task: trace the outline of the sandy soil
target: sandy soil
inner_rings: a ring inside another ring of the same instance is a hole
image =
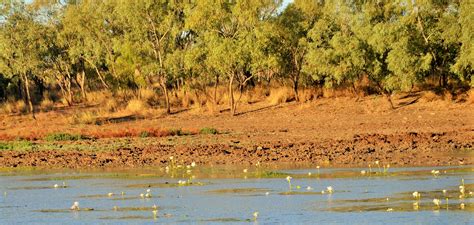
[[[0,136],[26,136],[30,134],[42,134],[58,132],[85,133],[91,130],[111,131],[119,129],[173,128],[196,129],[207,127],[217,128],[221,133],[217,135],[198,135],[174,137],[148,138],[126,138],[127,144],[103,151],[76,149],[65,150],[57,149],[39,149],[32,151],[0,151],[0,167],[36,166],[43,167],[120,167],[161,166],[167,164],[171,155],[184,163],[195,161],[202,164],[254,164],[258,161],[265,163],[307,163],[331,166],[365,166],[377,160],[387,164],[403,166],[474,164],[474,105],[466,103],[454,103],[446,101],[423,102],[407,96],[396,98],[396,110],[390,109],[383,98],[373,96],[358,99],[344,98],[320,99],[306,103],[287,103],[276,106],[271,106],[265,102],[241,106],[237,109],[242,113],[233,117],[227,112],[213,114],[203,113],[198,109],[189,110],[166,116],[159,114],[151,118],[98,125],[71,125],[67,118],[83,109],[73,108],[38,114],[36,121],[26,116],[0,115]],[[98,140],[75,143],[81,145],[106,146],[115,140]]]

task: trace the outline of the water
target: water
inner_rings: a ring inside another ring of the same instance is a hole
[[[474,197],[468,193],[474,190],[474,167],[457,167],[455,168],[436,168],[441,171],[439,176],[432,175],[430,171],[435,168],[407,168],[390,169],[386,174],[374,167],[371,175],[362,175],[359,169],[304,169],[287,169],[281,170],[273,168],[250,169],[246,174],[241,169],[209,168],[196,168],[190,173],[181,170],[168,173],[155,169],[135,171],[67,172],[46,171],[26,172],[0,172],[0,224],[145,224],[156,223],[179,224],[183,223],[204,224],[238,223],[265,224],[451,224],[474,224]],[[177,186],[178,180],[186,180],[194,174],[193,185]],[[461,179],[465,181],[466,195],[459,199]],[[81,211],[73,211],[68,209],[77,200],[80,204]],[[152,198],[141,198],[140,194],[145,193],[149,185],[151,190]],[[411,196],[414,191],[421,192],[421,200],[416,200]],[[285,179],[288,175],[293,177],[291,191]],[[432,203],[434,197],[442,201],[439,208]],[[334,187],[334,193],[328,195],[327,190],[328,185]],[[155,217],[153,213],[154,204],[159,208]],[[254,211],[259,213],[257,220],[253,218]],[[418,209],[414,208],[413,203],[419,201]],[[465,208],[460,210],[460,203],[464,203]],[[63,182],[66,182],[66,188],[62,188]],[[312,190],[307,190],[307,186],[311,186]],[[450,201],[446,205],[446,196]],[[441,191],[447,190],[446,195]],[[59,187],[53,188],[56,183]]]

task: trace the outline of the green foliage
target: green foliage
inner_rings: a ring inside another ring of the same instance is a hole
[[[202,134],[217,134],[219,133],[217,129],[213,128],[209,128],[208,127],[200,129],[199,133]]]
[[[68,104],[73,105],[79,95],[87,101],[87,91],[138,89],[161,89],[167,111],[170,112],[170,89],[193,89],[204,92],[211,86],[217,87],[219,83],[227,82],[230,110],[234,115],[239,98],[234,98],[234,90],[241,92],[249,86],[274,81],[291,85],[297,100],[299,85],[351,86],[365,78],[381,93],[389,94],[398,90],[406,91],[437,79],[442,88],[474,85],[474,59],[474,5],[469,1],[317,1],[295,0],[283,9],[281,0],[194,1],[128,0],[110,0],[98,1],[86,0],[82,1],[1,1],[0,9],[0,74],[9,84],[0,84],[16,94],[16,99],[24,98],[29,103],[35,103],[34,98],[22,95],[38,92],[30,89],[58,89]]]
[[[31,150],[34,145],[32,142],[24,140],[20,140],[18,141],[4,142],[0,142],[0,150]]]
[[[51,133],[53,134],[48,134],[44,139],[44,140],[52,142],[55,141],[76,141],[86,139],[86,137],[82,135],[78,134],[60,133]]]

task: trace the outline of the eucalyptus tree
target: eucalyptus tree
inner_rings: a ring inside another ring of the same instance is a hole
[[[142,0],[132,2],[126,0],[116,1],[115,8],[115,12],[123,32],[119,45],[116,46],[119,56],[119,61],[129,65],[129,69],[135,72],[142,81],[152,80],[157,80],[158,84],[162,90],[165,97],[166,107],[167,114],[171,112],[170,108],[169,93],[168,87],[170,81],[174,76],[173,72],[177,72],[173,68],[175,61],[170,58],[176,57],[175,52],[178,47],[178,39],[184,34],[182,29],[185,3],[178,1]],[[143,82],[142,85],[147,85]]]
[[[111,57],[112,53],[112,41],[110,33],[107,26],[108,24],[105,18],[107,12],[100,10],[104,8],[104,2],[98,2],[90,0],[72,2],[65,7],[64,11],[64,15],[61,21],[61,28],[58,39],[60,45],[64,47],[71,66],[77,82],[81,90],[82,96],[85,100],[87,97],[87,92],[86,90],[87,80],[90,75],[86,73],[88,67],[96,73],[97,77],[104,88],[109,89],[109,85],[106,81],[103,68],[106,63],[107,57]]]
[[[209,71],[214,71],[222,74],[227,77],[228,83],[229,106],[232,115],[236,115],[236,110],[237,102],[234,97],[235,81],[241,91],[247,82],[253,78],[255,74],[252,74],[252,53],[256,39],[255,29],[260,26],[264,21],[269,19],[276,11],[282,1],[269,0],[249,1],[251,0],[233,1],[220,1],[204,0],[202,1],[197,1],[193,8],[190,9],[189,17],[187,19],[187,26],[199,36],[198,41],[206,43],[198,46],[203,46],[207,47],[206,64],[210,67]]]
[[[305,58],[305,71],[311,74],[314,79],[319,80],[324,79],[326,86],[330,87],[335,84],[340,84],[345,82],[350,83],[354,83],[360,76],[366,65],[365,65],[363,45],[360,39],[355,35],[355,31],[353,26],[353,22],[356,18],[356,13],[349,4],[342,4],[341,2],[333,3],[328,2],[322,7],[323,12],[308,34],[308,52]]]
[[[30,82],[39,73],[38,69],[40,68],[42,63],[41,56],[44,52],[46,48],[46,44],[42,38],[43,27],[35,21],[35,11],[29,8],[27,4],[20,2],[9,2],[12,4],[2,4],[0,8],[6,8],[2,16],[4,20],[1,25],[0,36],[0,41],[2,48],[0,52],[0,61],[2,73],[8,77],[19,76],[21,81],[24,86],[28,108],[33,117],[35,117],[32,99],[32,92]]]
[[[292,84],[296,100],[299,100],[298,93],[298,87],[301,79],[301,75],[304,71],[304,66],[307,62],[308,58],[312,58],[314,56],[306,56],[311,48],[308,44],[308,39],[310,32],[321,17],[323,13],[324,2],[313,0],[295,0],[294,2],[289,4],[279,17],[278,21],[281,37],[281,43],[280,54],[285,59],[281,62],[284,69],[283,74],[289,76]],[[306,72],[313,72],[315,71],[306,70]]]
[[[470,81],[471,87],[474,87],[474,23],[471,21],[474,21],[474,4],[470,1],[460,1],[458,23],[461,29],[457,34],[459,35],[458,40],[461,45],[459,54],[457,55],[456,62],[452,67],[452,71],[458,75],[461,80],[465,80]],[[448,26],[453,24],[451,23],[446,25]]]

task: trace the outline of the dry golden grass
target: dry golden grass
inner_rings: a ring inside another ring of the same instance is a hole
[[[271,90],[270,92],[270,96],[266,99],[273,105],[276,105],[290,101],[290,100],[295,98],[294,94],[292,89],[288,87],[279,87],[281,88],[276,88]]]
[[[104,110],[105,110],[109,112],[116,112],[118,109],[119,105],[117,101],[116,102],[115,98],[111,98],[105,101],[104,106],[103,105]]]
[[[454,97],[452,93],[446,90],[446,91],[443,92],[443,100],[448,101],[452,101]]]
[[[47,98],[45,98],[42,102],[41,100],[40,107],[41,111],[46,112],[52,110],[54,107],[54,102],[51,100]]]
[[[322,95],[317,89],[304,89],[299,91],[299,98],[301,102],[308,102],[316,99]]]
[[[69,122],[73,124],[95,124],[97,120],[97,113],[90,111],[84,111],[86,112],[82,112],[74,114],[70,119],[69,117]]]
[[[154,102],[152,101],[156,100],[157,96],[156,92],[153,89],[149,88],[142,88],[138,90],[139,95],[140,99],[141,99],[149,103]]]
[[[134,114],[138,114],[142,113],[149,108],[149,105],[144,100],[138,99],[133,99],[129,101],[127,105],[126,110],[127,111]]]
[[[27,106],[24,101],[20,100],[16,101],[9,101],[3,104],[2,109],[3,113],[11,114],[14,113],[26,113],[27,111]]]
[[[252,89],[246,91],[242,94],[241,101],[243,103],[252,104],[261,101],[265,100],[269,95],[270,94],[270,90],[261,86],[257,86],[253,88],[250,88]]]
[[[474,89],[471,88],[467,93],[467,97],[466,102],[470,104],[474,104]]]
[[[108,91],[95,91],[97,92],[92,92],[88,93],[87,98],[89,103],[96,104],[101,104],[107,101],[108,99],[113,98],[112,93]]]
[[[426,93],[425,91],[420,99],[420,102],[431,102],[441,100],[441,97],[437,95],[434,91],[426,91]]]

